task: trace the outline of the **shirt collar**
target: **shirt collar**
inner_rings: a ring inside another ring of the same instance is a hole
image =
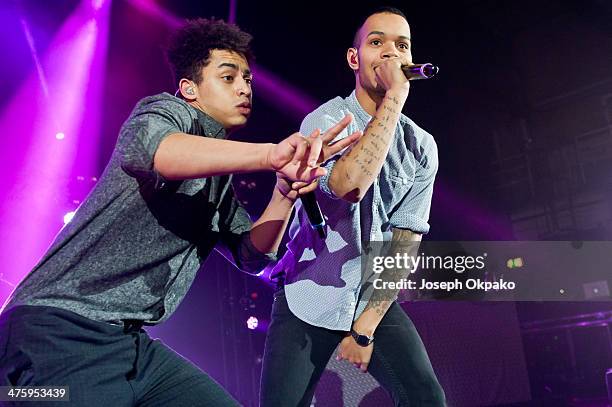
[[[356,96],[356,90],[353,90],[351,94],[347,97],[347,102],[350,111],[354,114],[355,118],[359,121],[363,128],[367,125],[372,118],[372,116],[367,113],[360,104]]]
[[[206,136],[221,139],[225,138],[227,134],[225,128],[217,121],[209,115],[199,109],[195,108],[179,97],[175,96],[178,99],[191,109],[195,111],[197,116],[197,120],[202,128],[205,132]]]
[[[226,131],[224,127],[220,123],[204,112],[196,108],[193,109],[196,110],[198,116],[198,120],[205,131],[206,135],[215,138],[221,139],[226,137]]]

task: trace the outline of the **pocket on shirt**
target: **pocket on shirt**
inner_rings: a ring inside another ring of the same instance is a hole
[[[383,201],[382,203],[387,214],[397,206],[409,191],[414,181],[414,174],[411,178],[405,171],[400,171],[386,174],[385,183],[381,183],[380,190]]]
[[[388,177],[390,181],[394,186],[405,187],[409,187],[414,181],[414,175],[411,179],[407,174],[403,174],[397,173],[399,174],[389,174]]]

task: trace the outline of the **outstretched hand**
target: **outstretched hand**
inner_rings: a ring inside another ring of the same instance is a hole
[[[347,115],[323,134],[318,129],[305,137],[300,133],[295,133],[285,139],[271,149],[267,159],[271,167],[286,179],[310,183],[315,179],[326,174],[326,170],[318,166],[335,154],[357,141],[361,136],[362,132],[355,132],[343,139],[331,144],[335,137],[343,131],[352,120],[352,115]]]

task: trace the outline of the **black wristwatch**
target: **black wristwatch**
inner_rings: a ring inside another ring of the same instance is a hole
[[[371,336],[363,335],[358,333],[352,329],[350,330],[351,335],[357,344],[363,347],[366,347],[370,345],[374,340],[374,336],[369,337]]]

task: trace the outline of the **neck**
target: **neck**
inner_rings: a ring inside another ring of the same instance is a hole
[[[189,105],[193,107],[193,108],[202,112],[207,116],[208,120],[212,120],[216,123],[217,123],[223,127],[225,132],[225,137],[226,137],[231,133],[236,130],[238,129],[234,128],[228,128],[222,125],[221,122],[210,113],[206,111],[202,104],[201,104],[196,100],[194,101],[186,101]]]
[[[359,82],[357,82],[356,87],[356,97],[358,101],[361,106],[370,116],[374,116],[375,113],[378,107],[382,102],[384,95],[367,90],[361,86]]]

